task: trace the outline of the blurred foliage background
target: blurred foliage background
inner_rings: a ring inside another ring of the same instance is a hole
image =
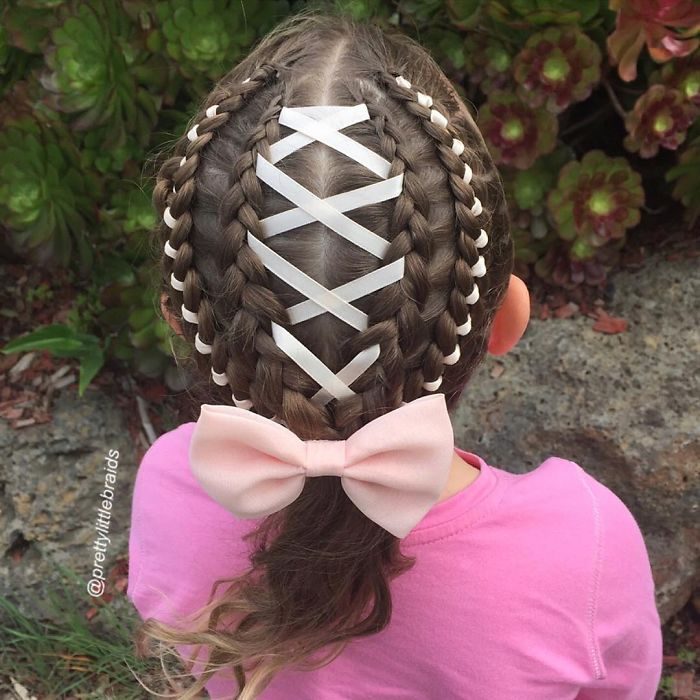
[[[147,237],[156,222],[150,199],[155,172],[148,170],[156,155],[189,129],[198,103],[213,83],[277,22],[307,4],[282,0],[90,0],[5,0],[0,29],[0,255],[6,262],[29,262],[70,283],[75,292],[68,315],[58,323],[45,324],[6,344],[3,353],[40,349],[81,359],[80,393],[108,359],[122,361],[144,376],[159,377],[173,370],[170,330],[157,315],[155,285],[158,276]],[[691,0],[397,0],[342,0],[334,5],[356,18],[402,29],[430,50],[471,107],[502,174],[509,197],[517,259],[516,273],[562,288],[603,285],[628,237],[647,212],[680,203],[689,227],[700,217],[700,4]],[[32,292],[51,296],[50,284]]]

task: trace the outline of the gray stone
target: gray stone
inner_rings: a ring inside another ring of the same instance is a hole
[[[44,604],[47,591],[54,589],[61,578],[56,566],[70,568],[87,583],[95,563],[94,543],[99,537],[96,526],[105,480],[105,456],[112,450],[118,450],[119,456],[107,534],[111,541],[105,544],[105,560],[97,562],[107,575],[116,558],[127,551],[131,500],[136,464],[135,450],[121,409],[101,391],[89,387],[82,398],[77,398],[74,387],[60,392],[52,409],[53,415],[50,423],[14,430],[4,421],[0,421],[0,552],[0,595],[9,597],[25,614],[35,617],[46,611]],[[90,597],[85,589],[86,604],[90,604]]]
[[[608,335],[591,330],[595,320],[585,317],[531,321],[520,343],[503,357],[487,356],[463,395],[453,417],[457,444],[481,455],[490,464],[515,473],[529,472],[552,454],[573,461],[616,493],[633,513],[645,537],[657,588],[657,606],[664,621],[686,604],[700,580],[700,344],[698,303],[700,299],[700,272],[697,259],[671,263],[653,255],[639,271],[620,271],[613,276],[614,296],[607,312],[630,321],[626,332]]]

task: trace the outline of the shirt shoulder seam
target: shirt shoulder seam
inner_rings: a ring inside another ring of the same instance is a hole
[[[588,646],[594,674],[594,679],[599,681],[607,677],[603,666],[601,652],[596,633],[596,627],[597,611],[600,592],[600,584],[604,547],[601,511],[598,500],[586,477],[586,473],[581,466],[569,460],[565,461],[574,466],[579,482],[589,495],[593,511],[595,535],[595,552],[594,569],[590,593],[588,600],[588,609],[587,632],[589,636]]]

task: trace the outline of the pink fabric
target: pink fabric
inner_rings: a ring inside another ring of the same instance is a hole
[[[216,501],[240,518],[260,518],[283,508],[300,496],[307,476],[338,475],[348,497],[365,515],[400,539],[409,533],[437,501],[447,484],[453,457],[453,432],[443,393],[419,398],[364,425],[346,440],[317,440],[303,441],[286,427],[262,416],[240,408],[224,405],[203,405],[190,443],[189,456],[192,472],[204,490]]]
[[[375,636],[354,640],[332,664],[312,672],[288,670],[278,675],[260,697],[264,700],[424,700],[433,698],[483,700],[653,700],[663,670],[661,628],[654,597],[654,584],[644,540],[634,517],[615,494],[571,461],[551,456],[531,472],[518,475],[490,466],[475,454],[458,450],[460,455],[482,471],[468,488],[435,505],[401,542],[402,551],[417,558],[413,569],[391,582],[393,609],[390,625]],[[188,452],[195,423],[187,423],[160,437],[144,456],[137,476],[133,498],[128,595],[143,618],[152,616],[170,623],[204,605],[216,578],[234,576],[247,568],[247,544],[241,539],[258,521],[238,519],[207,495],[191,474]],[[213,699],[233,698],[235,682],[222,673],[206,686]]]

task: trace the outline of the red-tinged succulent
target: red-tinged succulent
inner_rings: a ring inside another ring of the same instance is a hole
[[[631,152],[639,152],[640,157],[649,158],[655,156],[661,146],[673,151],[685,140],[687,130],[699,110],[685,99],[682,93],[677,90],[658,84],[650,87],[636,102],[633,110],[628,113],[625,123],[628,133],[624,140],[624,146]]]
[[[556,225],[559,237],[573,242],[582,258],[594,247],[602,246],[615,239],[623,239],[627,230],[640,222],[640,208],[644,202],[644,194],[639,173],[633,170],[625,158],[613,158],[606,155],[600,150],[593,150],[585,154],[581,161],[573,161],[564,166],[560,172],[556,188],[549,193],[547,207]]]
[[[583,260],[576,259],[576,255],[572,246],[561,240],[559,244],[551,246],[545,255],[534,264],[534,273],[548,283],[568,289],[572,289],[584,284],[601,288],[607,279],[607,273],[619,260],[618,244],[601,248],[597,248],[589,259]]]
[[[491,153],[497,163],[523,169],[530,167],[540,155],[551,152],[556,144],[558,124],[556,117],[545,110],[534,110],[510,93],[499,91],[491,94],[481,110],[479,124]]]
[[[660,71],[656,71],[650,78],[650,84],[662,84],[668,87],[677,89],[684,97],[688,101],[700,108],[700,54],[696,53],[691,56],[671,61],[662,67]]]
[[[517,92],[521,99],[533,107],[545,106],[550,112],[559,113],[571,104],[586,99],[600,79],[601,52],[595,42],[579,30],[571,27],[561,28],[552,27],[532,35],[514,61],[514,75],[518,84]]]
[[[470,32],[464,42],[463,50],[465,71],[470,82],[481,87],[482,93],[489,94],[494,91],[501,89],[512,82],[511,68],[512,56],[504,44],[490,35]]]
[[[610,9],[617,10],[616,29],[608,38],[607,43],[608,49],[613,65],[618,65],[619,76],[626,81],[634,80],[637,75],[637,61],[645,43],[652,58],[661,64],[675,57],[687,56],[700,45],[700,41],[696,36],[700,28],[700,4],[694,0],[610,0]]]

